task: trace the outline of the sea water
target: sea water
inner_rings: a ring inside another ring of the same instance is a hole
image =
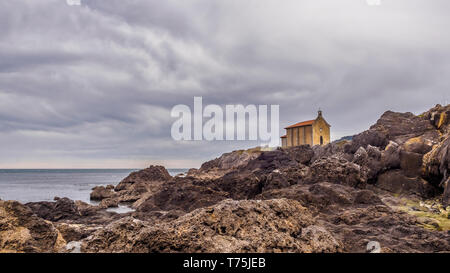
[[[32,170],[0,170],[0,199],[5,200],[16,200],[24,203],[28,202],[51,201],[56,197],[67,197],[73,200],[79,200],[90,203],[89,196],[93,187],[102,185],[104,186],[109,184],[116,185],[132,172],[137,170],[131,169],[61,169],[56,170],[40,169]],[[187,169],[167,169],[172,176],[187,172]]]

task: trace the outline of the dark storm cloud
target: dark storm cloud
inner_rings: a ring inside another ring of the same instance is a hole
[[[228,150],[253,146],[256,142],[174,142],[170,136],[171,119],[170,110],[176,104],[193,104],[193,96],[203,96],[204,104],[280,104],[281,128],[290,123],[315,117],[317,109],[321,108],[332,127],[332,138],[354,134],[369,127],[386,110],[420,112],[449,99],[450,39],[446,34],[450,21],[447,15],[450,8],[448,1],[400,0],[382,1],[382,6],[368,6],[365,0],[312,0],[297,1],[253,0],[127,1],[81,0],[82,6],[68,6],[64,0],[7,0],[0,2],[0,141],[2,145],[1,167],[140,167],[152,163],[189,167]]]

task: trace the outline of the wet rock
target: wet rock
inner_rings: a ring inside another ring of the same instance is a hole
[[[172,178],[166,169],[162,166],[153,166],[153,165],[148,168],[138,171],[132,173],[124,179],[115,187],[115,191],[119,191],[128,189],[132,185],[141,182],[163,181],[167,181]]]
[[[97,186],[93,188],[92,187],[92,191],[90,195],[90,200],[96,201],[100,201],[104,199],[110,198],[116,195],[113,189],[104,187],[105,186]]]
[[[38,216],[46,220],[54,222],[62,222],[78,224],[106,224],[118,219],[122,216],[115,213],[106,211],[101,207],[97,206],[93,206],[78,200],[74,201],[67,198],[60,198],[54,202],[41,201],[43,202],[32,202],[25,204],[28,207]]]
[[[30,208],[15,201],[0,201],[0,252],[58,252],[62,250],[66,243],[57,229],[49,222],[34,215]]]
[[[100,207],[91,205],[86,203],[79,200],[75,200],[77,201],[73,201],[76,207],[76,213],[74,213],[73,217],[77,218],[77,215],[79,215],[83,217],[87,217],[94,216],[99,213],[100,210],[101,212],[101,208]],[[71,217],[69,216],[68,218],[70,219]],[[36,210],[34,210],[35,212],[36,214]]]
[[[115,208],[119,207],[119,200],[115,198],[106,198],[101,201],[99,205],[102,208]]]
[[[160,166],[153,166],[153,165],[148,168],[143,170],[134,172],[124,179],[112,190],[112,186],[102,187],[104,186],[95,187],[91,193],[91,200],[96,200],[101,201],[99,207],[104,209],[105,208],[118,207],[120,203],[125,203],[129,205],[133,205],[135,207],[154,194],[160,191],[163,184],[173,179],[164,167]]]
[[[67,198],[59,198],[54,202],[46,202],[48,201],[26,203],[25,205],[29,207],[34,213],[40,217],[50,221],[55,222],[64,219],[70,219],[75,217],[78,218],[80,214],[76,205],[74,201]]]

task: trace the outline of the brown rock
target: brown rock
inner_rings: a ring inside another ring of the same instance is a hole
[[[322,158],[314,162],[310,167],[310,172],[308,176],[305,180],[308,183],[325,182],[329,182],[333,183],[346,185],[354,187],[364,187],[367,180],[367,173],[358,165],[348,161],[340,157],[333,156],[326,158]]]
[[[421,115],[422,116],[426,119],[428,119],[433,126],[437,129],[444,134],[446,134],[450,132],[450,105],[443,106],[439,104],[437,104],[437,105]]]
[[[292,159],[297,162],[301,164],[305,164],[308,165],[311,161],[315,154],[314,150],[312,149],[310,145],[299,145],[301,146],[297,146],[284,149],[291,158]]]
[[[53,224],[34,215],[29,208],[15,201],[0,201],[0,252],[58,252],[62,250],[66,243],[59,232],[53,225]]]
[[[378,148],[370,145],[367,145],[367,151],[362,146],[356,151],[353,157],[353,163],[360,165],[367,174],[368,181],[374,180],[382,169],[383,165],[381,161],[381,153]]]
[[[297,200],[314,215],[319,225],[327,229],[338,241],[342,242],[345,252],[365,252],[368,241],[379,241],[382,247],[382,252],[423,252],[450,251],[449,234],[444,232],[429,231],[419,226],[416,218],[396,210],[392,209],[383,203],[375,192],[370,190],[361,190],[342,185],[327,183],[317,183],[312,186],[297,184],[288,188],[278,189],[267,191],[258,196],[263,199],[284,198]],[[399,201],[404,199],[390,197]]]
[[[354,153],[353,162],[361,166],[364,166],[368,164],[369,157],[367,152],[365,148],[363,147],[359,147],[357,151]]]
[[[314,194],[316,196],[324,196],[321,201],[327,200],[326,204],[329,205],[331,204],[346,205],[352,204],[354,199],[350,191],[344,186],[323,182],[315,184],[308,189],[310,193]],[[319,207],[325,207],[324,205]]]
[[[249,161],[247,165],[240,168],[239,171],[245,170],[247,171],[262,170],[267,173],[269,173],[277,169],[291,167],[295,167],[299,165],[299,162],[294,159],[297,158],[302,161],[299,155],[295,155],[297,150],[293,149],[277,149],[279,150],[263,152],[255,159]],[[285,152],[289,150],[292,152]]]
[[[96,228],[89,227],[85,225],[78,224],[56,223],[54,225],[59,231],[66,242],[79,241],[87,237],[97,230]]]
[[[135,206],[138,212],[145,212],[159,210],[180,210],[188,212],[198,208],[215,204],[220,201],[229,197],[228,193],[211,188],[207,182],[191,177],[186,178],[176,178],[169,182],[165,183],[161,190],[156,193]]]
[[[325,228],[314,225],[314,220],[311,214],[295,200],[278,199],[265,201],[247,200],[237,201],[225,200],[214,206],[196,210],[179,218],[172,222],[160,224],[152,227],[128,218],[112,224],[105,229],[97,232],[83,243],[82,250],[90,252],[104,251],[113,252],[254,252],[335,252],[340,251],[341,245]],[[116,239],[112,241],[105,239],[112,236]]]
[[[434,142],[425,138],[421,136],[422,137],[417,137],[411,138],[406,141],[403,146],[405,151],[415,153],[422,154],[422,155],[427,153],[431,150],[434,143]]]
[[[323,157],[328,157],[334,155],[339,155],[344,157],[347,156],[344,152],[344,148],[346,145],[350,145],[349,142],[344,141],[344,142],[337,143],[333,142],[326,145],[316,145],[312,147],[314,154],[313,159],[312,157],[311,162],[313,162]],[[350,157],[345,159],[350,161],[351,159],[350,160],[351,154]]]
[[[166,169],[162,166],[153,166],[153,165],[148,168],[138,171],[132,173],[124,179],[115,187],[115,191],[119,191],[128,189],[132,185],[139,182],[165,181],[170,180],[172,178]]]
[[[382,204],[382,201],[381,200],[373,191],[369,190],[360,190],[354,193],[354,203],[357,204],[365,204],[378,205]]]
[[[105,208],[118,207],[119,205],[119,200],[114,198],[106,198],[101,201],[99,205],[101,208]]]
[[[257,190],[252,194],[246,197],[253,197],[256,192],[262,192],[273,189],[279,189],[289,187],[292,185],[297,184],[302,182],[304,178],[308,175],[309,171],[309,167],[302,165],[298,165],[300,166],[287,168],[277,169],[268,174],[261,174],[255,173],[258,177],[262,184],[257,184]]]
[[[444,190],[442,204],[443,202],[444,206],[450,206],[450,176],[443,184],[443,186]]]
[[[80,214],[76,205],[74,201],[67,198],[59,198],[54,202],[46,202],[48,201],[26,203],[25,205],[29,207],[33,212],[40,217],[53,222],[65,219],[79,218]]]
[[[236,169],[244,166],[248,164],[248,162],[258,157],[261,153],[261,148],[253,148],[253,149],[233,151],[233,152],[223,154],[222,156],[213,160],[203,163],[200,169],[190,169],[187,175],[192,176],[198,178],[217,178],[223,175]]]
[[[104,187],[105,186],[97,186],[93,188],[92,187],[92,191],[90,195],[90,200],[96,201],[100,201],[104,199],[110,198],[115,196],[115,193],[113,189]]]
[[[408,139],[422,135],[427,132],[435,129],[428,120],[410,113],[399,113],[390,111],[386,111],[380,118],[375,125],[371,126],[369,130],[374,130],[380,132],[384,132],[388,139],[402,144]],[[380,146],[378,145],[372,145],[375,146]]]
[[[437,145],[435,145],[431,151],[424,155],[422,168],[423,172],[423,176],[427,179],[432,183],[438,186],[442,187],[444,182],[446,181],[450,174],[450,135],[448,135]]]
[[[343,150],[347,153],[354,153],[361,147],[365,148],[369,145],[375,146],[384,149],[385,147],[388,143],[388,136],[384,130],[367,130],[353,137],[352,140],[349,145],[345,145]]]
[[[40,202],[33,202],[25,204],[28,207],[38,216],[46,220],[54,222],[62,222],[78,224],[91,224],[96,225],[109,223],[123,216],[113,212],[105,211],[101,206],[93,206],[78,200],[74,201],[67,198],[60,198],[54,202],[48,202],[44,201]]]
[[[402,151],[400,153],[400,166],[403,171],[404,174],[409,177],[415,177],[421,174],[422,161],[423,155],[417,153]]]
[[[389,143],[384,150],[381,155],[381,159],[383,168],[388,169],[392,169],[399,168],[400,166],[400,152],[401,148],[400,147],[396,142],[390,141]]]
[[[381,156],[382,154],[379,148],[371,145],[368,145],[366,149],[367,153],[369,157],[375,160],[381,160]]]
[[[382,189],[393,193],[400,194],[414,194],[422,197],[427,198],[433,197],[436,193],[436,189],[426,181],[419,177],[408,177],[400,170],[390,170],[380,175],[376,184],[376,186]]]

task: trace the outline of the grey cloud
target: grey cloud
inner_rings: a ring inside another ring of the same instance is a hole
[[[364,1],[296,0],[277,1],[273,0],[244,1],[230,0],[155,1],[85,0],[80,7],[70,6],[59,0],[17,0],[0,2],[0,140],[3,146],[0,166],[20,166],[40,161],[57,162],[59,158],[64,164],[77,166],[93,162],[93,166],[108,167],[112,160],[134,162],[140,167],[153,162],[165,162],[170,166],[180,165],[177,160],[185,159],[193,165],[229,150],[254,146],[257,142],[174,142],[170,136],[170,109],[177,104],[193,105],[193,96],[203,96],[205,104],[280,104],[281,128],[291,123],[313,118],[319,106],[332,127],[332,137],[337,138],[364,130],[386,110],[421,112],[438,103],[448,103],[450,47],[450,38],[445,34],[450,24],[447,12],[450,7],[448,1],[395,0],[382,2],[381,7],[370,7]]]

